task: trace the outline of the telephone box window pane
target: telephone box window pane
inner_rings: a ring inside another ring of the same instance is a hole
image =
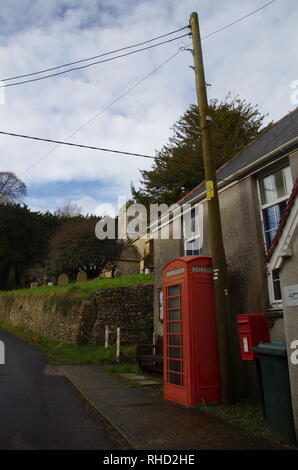
[[[162,321],[163,321],[163,293],[161,288],[159,291],[159,320]]]
[[[180,294],[180,286],[178,283],[177,285],[171,286],[168,287],[168,297],[172,297],[179,296]]]
[[[173,298],[169,298],[168,301],[168,308],[175,308],[180,307],[180,297],[175,297]]]
[[[172,345],[176,345],[174,346],[178,345],[176,346],[182,345],[182,339],[181,335],[178,335],[173,334],[169,335],[169,344]]]
[[[172,333],[180,333],[181,331],[181,322],[172,322],[170,323],[169,324],[169,332]]]
[[[176,385],[183,385],[183,379],[182,375],[173,373],[169,373],[168,375],[168,379],[169,383]]]
[[[181,320],[181,311],[177,309],[178,310],[169,310],[168,312],[168,316],[170,321],[175,320]]]
[[[183,365],[182,361],[173,360],[169,360],[168,363],[168,369],[172,371],[181,372],[183,372]]]
[[[181,348],[170,347],[169,350],[168,354],[170,358],[175,358],[182,359],[183,357],[183,352]]]

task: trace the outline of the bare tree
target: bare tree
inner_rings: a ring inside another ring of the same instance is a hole
[[[80,216],[82,213],[82,208],[80,207],[75,203],[74,203],[70,200],[66,200],[63,206],[64,207],[58,208],[54,211],[54,215],[58,216],[59,217],[73,217]]]
[[[14,173],[10,172],[0,172],[0,203],[5,204],[11,204],[15,202],[19,202],[27,193],[27,189],[25,183],[20,180]]]

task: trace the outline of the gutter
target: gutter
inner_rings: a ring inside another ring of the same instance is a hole
[[[218,183],[218,191],[228,189],[228,187],[236,182],[234,177],[239,177],[247,172],[251,169],[265,162],[269,159],[275,155],[280,153],[293,145],[298,144],[298,136],[284,144],[265,155],[257,160],[242,168]],[[206,191],[204,191],[198,195],[197,195],[190,199],[185,203],[189,204],[193,204],[195,201],[206,200]],[[147,230],[155,231],[160,229],[159,224],[162,224],[163,221],[167,216],[152,223],[151,225],[147,226]],[[183,205],[183,198],[176,203],[172,204],[173,205],[178,204]],[[143,236],[138,236],[134,241],[135,241]],[[171,210],[171,205],[169,208],[169,213]],[[172,215],[174,216],[175,209]],[[230,185],[226,184],[230,182]],[[158,226],[155,228],[156,224]],[[148,235],[146,231],[146,236]]]
[[[293,139],[277,148],[255,161],[246,166],[247,167],[242,168],[226,178],[218,183],[218,189],[222,188],[224,186],[230,181],[236,179],[234,178],[240,176],[256,166],[265,162],[272,157],[295,144],[298,144],[298,136]],[[195,201],[196,199],[204,196],[206,192],[206,191],[202,192],[202,193],[187,201],[187,203],[191,203]]]

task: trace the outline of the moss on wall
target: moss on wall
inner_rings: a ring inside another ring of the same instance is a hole
[[[111,332],[111,343],[115,342],[117,326],[121,328],[121,343],[126,344],[143,342],[148,340],[148,324],[153,318],[153,284],[140,284],[134,286],[100,290],[91,295],[87,301],[82,299],[74,289],[60,294],[56,292],[35,296],[7,294],[0,297],[0,320],[32,330],[41,335],[64,342],[84,344],[88,343],[95,344],[104,344],[105,325],[109,325]]]

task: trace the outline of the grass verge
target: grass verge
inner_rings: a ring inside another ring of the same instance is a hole
[[[0,328],[11,333],[16,336],[21,338],[29,342],[43,351],[47,355],[49,365],[69,365],[92,364],[111,364],[116,363],[116,350],[114,346],[106,349],[101,345],[94,345],[80,346],[59,341],[46,337],[40,335],[30,330],[4,322],[0,322]],[[130,363],[135,362],[135,345],[123,345],[121,348],[121,362]]]
[[[29,297],[38,296],[43,296],[49,294],[65,294],[67,293],[76,295],[81,298],[88,298],[90,295],[98,290],[121,287],[127,287],[139,284],[151,284],[154,278],[153,275],[148,274],[133,274],[135,275],[123,276],[118,278],[104,279],[96,279],[80,283],[72,283],[65,287],[53,286],[44,286],[32,289],[29,288],[6,291],[0,291],[0,296],[31,296]]]
[[[126,385],[130,388],[135,388],[139,385],[133,380],[131,380],[120,375],[122,374],[133,373],[131,374],[143,375],[144,373],[142,369],[136,364],[126,364],[107,367],[104,371],[111,375],[120,382],[125,384]]]
[[[104,370],[108,373],[114,377],[115,379],[131,388],[135,388],[140,387],[140,385],[137,380],[131,379],[127,377],[124,377],[120,374],[134,374],[143,376],[147,379],[156,381],[156,380],[160,381],[161,386],[162,384],[162,379],[160,375],[157,378],[156,374],[151,374],[146,371],[142,369],[136,364],[129,364],[124,364],[108,367]],[[155,392],[160,394],[160,389]]]
[[[201,404],[197,405],[198,408],[223,419],[228,422],[245,429],[255,434],[268,437],[266,423],[262,416],[261,404],[257,401],[247,400],[243,400],[229,407],[218,404],[207,404],[209,405]]]

